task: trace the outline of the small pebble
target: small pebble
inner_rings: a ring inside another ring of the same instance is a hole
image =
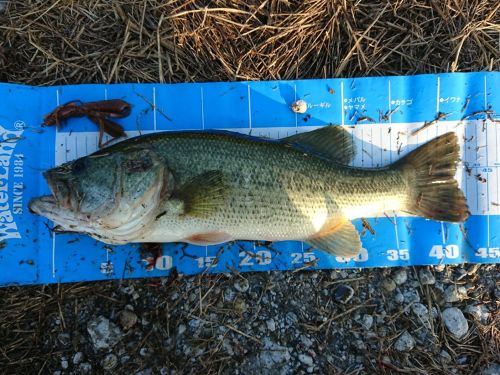
[[[430,270],[426,268],[422,268],[419,272],[420,283],[423,285],[431,285],[435,284],[436,281],[434,276]]]
[[[475,320],[476,320],[483,324],[487,324],[489,317],[490,317],[490,313],[485,305],[468,305],[465,310],[465,312],[473,316]]]
[[[113,370],[116,366],[118,362],[117,356],[115,354],[111,353],[105,356],[102,366],[105,371],[108,371]]]
[[[429,319],[429,312],[426,306],[420,303],[416,303],[411,306],[411,309],[414,315],[418,318],[419,322],[421,322],[428,328],[430,328]]]
[[[383,280],[382,285],[382,286],[386,291],[391,292],[395,290],[397,286],[393,279],[391,278],[387,278]]]
[[[307,104],[304,100],[300,99],[291,104],[290,109],[295,113],[305,113],[307,110]]]
[[[404,331],[399,337],[396,342],[394,346],[396,350],[400,352],[411,351],[415,346],[415,340],[411,334],[406,331]]]
[[[124,330],[128,330],[134,326],[137,322],[138,318],[136,314],[132,311],[128,310],[122,310],[120,313],[119,320],[121,325]]]
[[[63,370],[64,370],[68,369],[69,365],[69,364],[68,360],[64,357],[62,357],[61,360],[61,366]]]
[[[459,339],[463,338],[467,334],[468,330],[468,323],[463,314],[461,310],[455,307],[445,309],[442,313],[442,318],[445,325],[449,332],[455,337]]]
[[[0,0],[0,13],[2,13],[5,9],[7,5],[8,1],[9,0]]]
[[[288,326],[293,326],[298,322],[298,318],[296,314],[294,312],[290,311],[285,316],[285,321]]]
[[[407,290],[403,293],[404,297],[404,302],[409,303],[407,304],[420,302],[420,296],[417,290],[412,288]]]
[[[371,315],[365,314],[361,323],[361,324],[365,330],[370,330],[371,326],[372,327],[374,319],[373,318]]]
[[[188,322],[189,327],[193,330],[195,330],[199,328],[201,324],[201,321],[198,319],[193,319]]]
[[[446,269],[446,265],[444,264],[439,264],[435,266],[434,269],[437,272],[442,272]]]
[[[311,348],[309,347],[313,346],[313,341],[308,337],[304,335],[301,335],[300,340],[302,343],[306,348]]]
[[[107,349],[114,347],[118,342],[122,339],[123,335],[122,331],[113,323],[103,316],[100,316],[95,319],[88,322],[87,326],[87,330],[90,336],[93,345],[96,350]]]
[[[234,301],[236,295],[235,291],[231,288],[226,288],[224,291],[224,300],[230,302]]]
[[[57,335],[58,340],[63,347],[68,347],[71,343],[71,339],[69,334],[67,333],[61,333]]]
[[[335,301],[345,304],[351,300],[354,295],[354,289],[347,285],[341,284],[335,289],[334,294]]]
[[[180,324],[177,329],[177,334],[180,335],[181,335],[185,332],[187,328],[184,324]]]
[[[489,365],[489,366],[481,371],[481,375],[499,375],[500,373],[500,364],[496,362]]]
[[[406,269],[402,268],[398,270],[392,275],[392,278],[397,285],[401,285],[405,283],[407,280],[407,274]]]
[[[268,319],[266,322],[267,329],[272,332],[274,332],[276,329],[276,324],[274,320],[272,319]]]
[[[72,361],[74,365],[78,365],[83,359],[83,354],[82,352],[78,352],[74,354],[73,357]]]
[[[444,294],[444,298],[447,303],[451,303],[460,301],[466,298],[467,296],[467,290],[466,288],[462,286],[450,285],[445,289]]]
[[[394,343],[394,348],[399,352],[407,352],[411,350],[415,347],[415,340],[412,335],[409,334],[408,331],[404,331],[397,339],[395,345]]]
[[[465,365],[468,361],[468,357],[466,355],[463,355],[459,356],[456,360],[456,364],[461,365]]]
[[[452,358],[450,354],[445,350],[442,350],[440,353],[440,359],[442,363],[447,364],[450,362],[451,362]]]
[[[92,365],[90,363],[86,362],[85,363],[81,363],[79,366],[79,369],[82,374],[87,374],[91,373],[92,369]]]
[[[248,280],[243,278],[240,278],[234,282],[234,287],[238,292],[243,293],[247,292],[249,289],[249,284]]]
[[[304,364],[305,366],[309,367],[313,366],[313,359],[311,356],[304,354],[299,354],[298,358],[300,362]]]
[[[399,289],[397,289],[394,296],[394,299],[396,303],[401,304],[404,302],[405,298],[404,296]]]

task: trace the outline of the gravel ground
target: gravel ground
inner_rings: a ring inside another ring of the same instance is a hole
[[[354,374],[500,374],[499,265],[462,265],[454,266],[335,271],[311,271],[183,277],[0,289],[0,373],[87,374],[111,372],[131,374],[288,374],[305,373]],[[163,82],[341,77],[500,69],[500,4],[496,0],[363,2],[315,0],[301,1],[251,1],[237,8],[232,1],[182,1],[154,2],[92,0],[78,3],[66,1],[9,1],[0,14],[0,81],[47,85],[92,82]]]
[[[254,274],[234,274],[134,281],[90,283],[44,287],[12,288],[2,291],[3,306],[10,306],[1,309],[2,367],[4,373],[14,373],[16,369],[35,365],[42,373],[57,374],[101,373],[112,370],[117,373],[148,374],[220,373],[225,374],[295,374],[318,373],[355,374],[386,373],[458,374],[498,373],[500,352],[498,303],[500,274],[498,266],[469,266],[304,272],[278,272]],[[17,299],[22,292],[30,297]]]

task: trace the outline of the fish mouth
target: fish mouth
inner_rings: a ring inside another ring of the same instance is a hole
[[[57,172],[48,171],[44,173],[44,176],[55,201],[63,208],[71,208],[71,188],[66,180],[57,177]]]
[[[70,188],[67,182],[60,178],[57,178],[56,173],[48,170],[44,175],[52,195],[47,195],[34,198],[28,203],[28,208],[31,213],[49,217],[55,215],[62,211],[71,210],[71,199]]]
[[[28,208],[31,213],[44,216],[49,212],[54,212],[59,206],[59,205],[55,197],[51,195],[46,195],[48,196],[43,196],[34,198],[28,203]]]

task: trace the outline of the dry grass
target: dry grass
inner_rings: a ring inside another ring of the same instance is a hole
[[[0,23],[0,80],[33,84],[66,84],[88,82],[177,82],[186,81],[291,79],[298,78],[409,74],[451,71],[498,70],[500,66],[499,37],[500,27],[499,23],[500,5],[497,1],[478,0],[366,2],[317,0],[297,1],[251,1],[239,6],[233,1],[204,2],[200,1],[87,1],[80,3],[60,0],[51,2],[31,1],[11,1]]]
[[[231,80],[256,80],[413,74],[461,71],[500,70],[500,4],[497,0],[393,1],[347,1],[309,0],[303,1],[255,0],[242,3],[234,1],[90,1],[12,1],[0,18],[0,81],[39,85],[70,84],[96,82],[177,82]],[[59,368],[59,354],[70,354],[81,347],[76,336],[67,347],[54,345],[60,332],[86,332],[78,317],[102,313],[112,315],[130,301],[121,294],[116,294],[118,282],[106,282],[44,287],[8,288],[0,290],[0,373],[49,373]],[[179,324],[195,316],[210,321],[209,314],[214,312],[224,322],[231,317],[227,335],[239,336],[250,349],[261,345],[253,332],[243,332],[239,327],[245,320],[239,304],[219,304],[227,280],[220,276],[195,277],[189,284],[183,278],[157,287],[146,281],[128,282],[156,299],[140,302],[138,312],[157,324],[139,343],[158,350],[156,354],[169,366],[181,371],[184,366],[208,373],[226,372],[231,361],[215,334],[199,339],[199,345],[209,348],[202,357],[207,360],[197,367],[163,348],[165,336],[169,337]],[[396,333],[417,323],[401,312],[389,317],[389,337],[379,338],[376,351],[367,349],[366,371],[388,373],[449,373],[452,369],[438,361],[434,351],[420,348],[408,356],[394,352],[392,345]],[[447,349],[455,357],[465,354],[470,360],[466,367],[453,367],[461,373],[474,373],[494,358],[500,358],[499,316],[496,312],[487,325],[474,324],[465,342],[455,342],[436,319],[431,329],[436,345]],[[326,324],[320,323],[314,328],[302,327],[306,331],[316,332],[318,342],[334,340],[329,327],[340,326],[358,309],[371,311],[370,299],[343,310],[317,293],[307,307],[332,316]],[[137,355],[122,371],[129,373],[143,367],[145,359]],[[420,291],[430,306],[441,307],[441,301],[427,288]],[[376,277],[383,277],[382,271],[361,272],[366,281],[356,281],[363,288]],[[479,278],[477,300],[495,305],[496,301],[488,301],[488,292]],[[298,277],[309,277],[307,273],[287,274],[287,284],[298,285]],[[253,274],[250,279],[265,285],[274,277]],[[299,292],[283,295],[283,304],[302,298]],[[341,373],[337,363],[328,363],[322,370],[332,373]],[[201,297],[188,303],[186,297],[194,289]],[[260,310],[258,298],[251,307],[256,317]],[[90,300],[98,311],[85,311]],[[173,302],[170,297],[176,292],[181,296]],[[391,363],[384,362],[383,355],[391,357]],[[359,373],[348,369],[344,373]],[[325,271],[320,278],[330,275]]]

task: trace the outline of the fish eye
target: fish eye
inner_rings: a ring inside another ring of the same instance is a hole
[[[82,172],[85,170],[86,166],[85,159],[78,159],[73,165],[73,169],[72,167],[73,172],[77,174]]]

